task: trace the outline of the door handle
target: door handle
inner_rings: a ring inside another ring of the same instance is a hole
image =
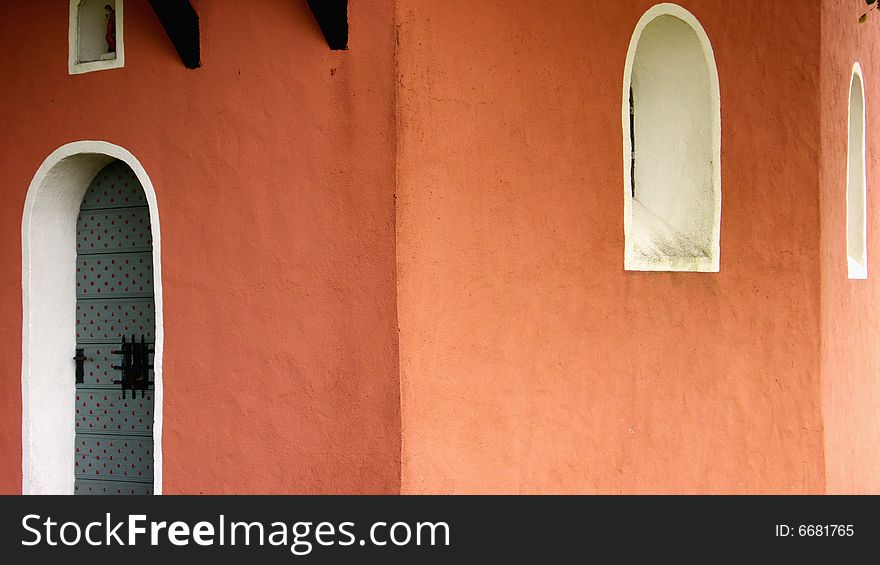
[[[84,354],[84,348],[77,348],[75,357],[73,359],[76,363],[75,384],[84,384],[84,362],[87,358]]]

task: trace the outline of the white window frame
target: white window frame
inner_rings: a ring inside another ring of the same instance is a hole
[[[622,122],[624,178],[624,240],[625,244],[624,261],[625,270],[636,271],[713,272],[720,272],[721,188],[721,110],[720,89],[716,61],[711,43],[703,27],[693,14],[677,4],[661,3],[650,8],[637,23],[629,45],[624,72],[621,114]],[[631,176],[632,142],[630,135],[630,92],[635,56],[643,31],[652,21],[661,16],[672,16],[681,20],[693,29],[701,45],[706,61],[709,78],[711,102],[712,175],[714,202],[710,243],[707,257],[668,257],[646,258],[636,253],[634,249],[632,180]]]
[[[82,74],[97,71],[124,67],[125,59],[124,36],[124,0],[115,0],[116,22],[116,57],[112,59],[95,61],[79,62],[79,7],[83,0],[70,0],[68,45],[69,47],[68,68],[70,75]]]
[[[866,199],[867,187],[866,154],[866,105],[864,79],[860,64],[856,62],[853,67],[848,90],[847,135],[846,218],[846,231],[845,236],[848,279],[861,280],[867,279],[868,274],[867,265],[868,254],[867,239],[867,203]],[[862,218],[851,218],[850,202],[851,192],[850,184],[852,180],[850,176],[851,162],[853,158],[858,159],[861,170],[861,184],[856,188],[857,196],[861,201]],[[852,93],[854,84],[857,78],[859,82],[861,102],[861,114],[858,118],[861,122],[861,139],[853,139],[851,130],[853,114],[853,106]],[[861,238],[861,244],[863,251],[863,257],[854,257],[850,255],[850,248],[851,226],[854,221],[861,224],[857,236]],[[858,145],[859,155],[853,155],[853,141]]]

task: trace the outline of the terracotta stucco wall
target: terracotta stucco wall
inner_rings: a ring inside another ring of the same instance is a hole
[[[72,77],[67,72],[67,1],[3,3],[0,21],[0,52],[4,52],[0,99],[0,344],[0,493],[21,491],[21,214],[28,184],[44,158],[63,143],[85,139],[106,140],[129,149],[144,165],[157,191],[161,219],[165,308],[164,488],[166,493],[297,492],[399,492],[400,439],[395,286],[394,209],[394,14],[391,2],[352,2],[351,51],[331,53],[304,0],[200,1],[204,68],[192,71],[185,69],[146,0],[125,0],[126,68]]]
[[[398,1],[399,48],[397,214],[404,492],[822,492],[825,486],[819,388],[819,79],[820,3],[683,1],[704,25],[715,50],[721,85],[722,116],[723,215],[720,274],[650,274],[623,271],[623,194],[621,100],[624,61],[633,27],[652,2],[637,0]]]
[[[201,1],[204,69],[185,71],[145,0],[126,0],[126,69],[73,77],[67,76],[67,2],[54,9],[28,2],[1,8],[0,48],[6,54],[0,88],[0,264],[0,424],[0,492],[18,492],[21,484],[21,214],[27,186],[40,163],[55,148],[74,139],[104,139],[131,150],[148,171],[158,194],[162,226],[165,309],[165,492],[399,492],[451,492],[823,492],[879,492],[880,364],[873,335],[877,326],[876,237],[874,73],[878,18],[857,27],[861,3],[837,0],[728,2],[689,0],[681,3],[701,20],[715,48],[722,96],[723,213],[721,274],[631,274],[623,271],[621,89],[624,57],[633,27],[652,2],[637,0],[396,1],[351,3],[352,51],[330,53],[304,2],[265,0],[257,8],[228,0]],[[868,281],[847,281],[845,254],[846,95],[853,61],[864,66],[868,113]],[[397,92],[394,83],[394,19],[398,28]],[[397,267],[395,263],[394,174],[397,178]],[[24,32],[40,21],[39,37]]]
[[[880,173],[880,105],[880,59],[877,55],[880,44],[880,17],[876,15],[863,25],[855,23],[865,8],[864,2],[842,2],[838,0],[823,0],[822,5],[822,51],[821,64],[822,128],[821,194],[822,216],[822,339],[823,411],[826,434],[827,488],[829,493],[880,493],[880,306],[880,242],[878,228]],[[849,280],[847,274],[846,237],[846,187],[848,98],[852,69],[855,62],[860,62],[864,77],[866,110],[867,219],[868,280]]]

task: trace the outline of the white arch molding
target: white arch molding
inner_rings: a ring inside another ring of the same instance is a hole
[[[683,7],[672,3],[660,3],[650,8],[638,21],[629,44],[624,71],[621,113],[623,138],[625,269],[643,271],[672,271],[717,272],[720,268],[721,178],[721,105],[718,72],[711,41],[697,18]],[[632,194],[632,142],[630,134],[630,95],[639,47],[646,28],[663,16],[671,16],[691,30],[696,40],[696,53],[676,51],[675,42],[660,41],[649,33],[652,49],[647,50],[655,64],[646,75],[651,82],[662,87],[649,89],[647,98],[636,93],[636,179],[650,179],[653,209]],[[639,130],[653,123],[646,131],[666,133],[647,146],[639,144]],[[695,204],[694,198],[704,186],[712,191],[710,196]],[[649,174],[638,174],[645,161],[652,162]],[[689,84],[690,90],[681,91],[667,86]],[[640,120],[640,106],[649,102]],[[688,137],[688,132],[700,132],[698,138]],[[683,202],[690,206],[690,211],[680,207]],[[711,172],[702,170],[708,161]],[[682,134],[669,139],[669,132]],[[700,79],[703,68],[708,76]],[[670,122],[677,119],[682,125]],[[634,212],[640,220],[634,221]]]
[[[154,372],[155,401],[154,414],[154,494],[162,493],[163,356],[164,342],[160,226],[156,194],[150,179],[140,162],[126,149],[104,141],[76,141],[60,147],[45,159],[30,184],[25,203],[22,224],[22,286],[23,298],[22,361],[22,494],[74,494],[74,426],[75,366],[72,359],[75,348],[75,313],[76,223],[81,201],[93,177],[111,161],[122,160],[132,169],[142,185],[149,207],[153,244],[155,314],[156,318]]]
[[[866,113],[864,79],[860,63],[856,62],[853,67],[850,82],[848,101],[848,117],[846,217],[847,267],[849,279],[867,279],[867,259],[866,184],[867,180],[866,169],[866,145],[865,141],[866,125]]]

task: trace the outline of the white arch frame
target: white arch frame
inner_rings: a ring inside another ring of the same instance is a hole
[[[624,209],[625,269],[639,271],[673,271],[716,272],[720,271],[720,236],[722,195],[721,190],[721,103],[719,77],[713,48],[710,40],[701,23],[690,11],[675,3],[660,3],[647,10],[637,23],[629,44],[625,65],[622,95],[621,118],[623,143],[624,197]],[[631,185],[631,170],[632,145],[630,137],[630,118],[629,97],[635,56],[643,31],[654,19],[666,15],[676,17],[691,27],[699,40],[709,71],[712,122],[711,129],[713,166],[714,209],[710,253],[708,258],[688,260],[669,258],[664,261],[646,261],[636,256],[633,250]]]
[[[103,141],[76,141],[60,147],[46,158],[31,181],[26,198],[22,222],[22,488],[23,494],[74,494],[74,426],[75,368],[72,358],[75,347],[75,305],[76,222],[82,198],[95,175],[110,162],[118,159],[131,167],[143,187],[149,207],[153,242],[155,312],[156,319],[154,371],[155,391],[154,424],[154,494],[162,493],[163,355],[164,344],[160,225],[156,194],[152,182],[140,162],[125,148]]]
[[[867,263],[868,254],[867,237],[867,203],[866,198],[867,190],[866,149],[866,103],[864,78],[860,62],[855,62],[853,67],[848,87],[847,126],[847,163],[846,186],[846,230],[845,235],[848,279],[865,280],[868,276]],[[862,212],[860,235],[864,251],[864,258],[855,258],[849,255],[850,221],[850,162],[852,158],[852,145],[854,141],[858,144],[860,153],[857,157],[860,161],[862,183],[860,189]],[[859,82],[861,102],[861,139],[853,140],[851,134],[853,105],[852,94],[854,81],[858,78]]]

